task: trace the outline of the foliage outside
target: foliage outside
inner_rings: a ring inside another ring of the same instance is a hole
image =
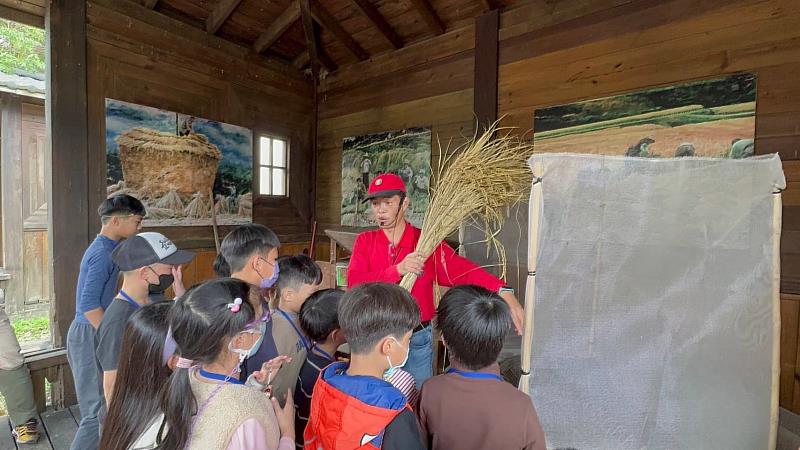
[[[0,72],[11,74],[19,70],[37,74],[45,72],[45,31],[41,29],[0,18]]]

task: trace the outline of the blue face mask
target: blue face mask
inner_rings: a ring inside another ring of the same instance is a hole
[[[393,365],[393,364],[389,355],[386,355],[386,358],[389,364],[389,368],[385,371],[383,376],[384,380],[388,381],[394,374],[397,370],[401,368],[406,364],[409,357],[409,350],[399,343],[400,342],[393,337],[391,338],[402,348],[406,349],[406,353],[405,357],[402,362],[398,365]]]
[[[260,258],[264,261],[273,266],[273,271],[272,275],[268,278],[262,278],[260,284],[260,288],[264,289],[268,289],[272,287],[276,282],[278,278],[279,274],[279,267],[277,264],[273,264],[269,263],[266,259]]]

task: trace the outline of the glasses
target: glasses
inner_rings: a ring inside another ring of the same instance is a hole
[[[275,267],[273,266],[275,265],[264,258],[262,257],[260,257],[258,258],[271,266]]]

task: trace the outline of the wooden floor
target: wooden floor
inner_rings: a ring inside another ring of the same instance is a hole
[[[0,417],[0,450],[49,450],[68,450],[77,430],[80,415],[77,405],[67,409],[56,411],[49,410],[39,415],[39,429],[41,436],[37,444],[26,444],[17,446],[11,434],[11,425],[7,416]]]

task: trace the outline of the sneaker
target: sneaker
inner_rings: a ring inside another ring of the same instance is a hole
[[[38,428],[38,422],[36,419],[32,419],[21,425],[14,427],[12,434],[17,444],[33,444],[39,441],[40,435]]]

